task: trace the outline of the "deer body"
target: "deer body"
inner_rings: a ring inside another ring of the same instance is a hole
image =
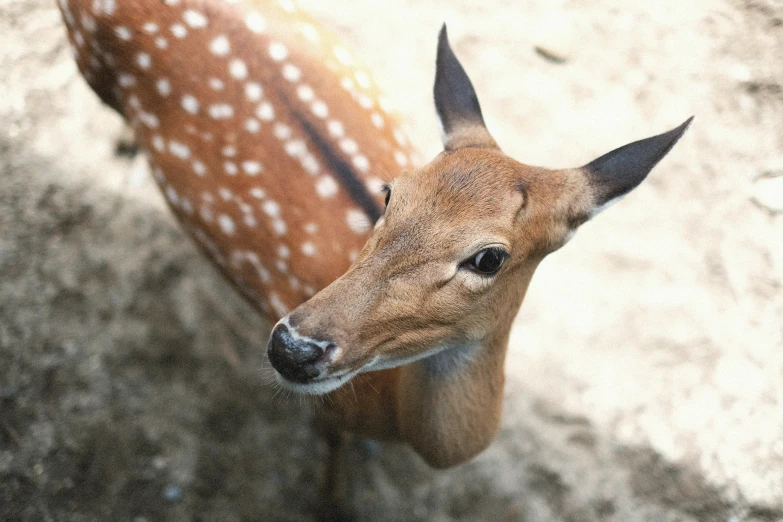
[[[203,248],[266,317],[277,320],[267,351],[280,385],[298,392],[329,395],[322,412],[333,432],[346,431],[373,438],[405,440],[432,466],[449,467],[473,457],[491,442],[500,426],[504,378],[503,369],[510,328],[536,268],[545,256],[561,247],[581,224],[639,184],[682,135],[691,120],[669,132],[616,149],[581,168],[553,170],[524,165],[503,154],[486,128],[473,86],[449,46],[444,26],[439,39],[434,99],[444,136],[444,151],[423,168],[413,168],[412,149],[385,109],[365,70],[356,67],[350,53],[287,2],[225,2],[198,0],[149,0],[125,3],[59,0],[79,66],[93,89],[132,123],[172,209]]]
[[[116,2],[85,0],[59,1],[80,70],[97,94],[131,123],[142,149],[149,155],[151,168],[172,210],[203,249],[266,317],[276,320],[343,273],[366,240],[371,223],[381,214],[383,180],[410,166],[413,150],[368,74],[330,33],[287,2],[157,1]]]

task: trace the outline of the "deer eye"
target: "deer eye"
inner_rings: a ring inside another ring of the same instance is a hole
[[[388,206],[390,200],[391,192],[391,188],[389,184],[382,186],[382,190],[385,194],[385,207],[389,207]]]
[[[480,251],[470,258],[466,260],[461,264],[461,268],[465,268],[482,275],[493,275],[498,272],[505,262],[509,255],[505,250],[497,247],[490,247]]]

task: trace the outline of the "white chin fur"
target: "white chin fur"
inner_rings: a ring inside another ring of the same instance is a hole
[[[276,380],[285,388],[297,393],[311,395],[323,395],[339,388],[354,376],[356,372],[351,372],[338,376],[307,384],[296,383],[289,380],[284,377],[275,370]]]

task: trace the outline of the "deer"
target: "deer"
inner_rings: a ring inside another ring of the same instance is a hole
[[[433,468],[449,468],[474,458],[493,441],[501,424],[505,357],[512,325],[539,262],[568,242],[579,227],[638,186],[684,134],[694,117],[667,132],[621,146],[577,168],[550,169],[523,164],[505,155],[487,129],[474,87],[450,46],[445,23],[438,34],[433,97],[444,150],[424,165],[367,71],[341,41],[289,1],[140,0],[135,2],[58,0],[79,69],[97,95],[130,123],[170,208],[201,249],[270,324],[274,324],[265,349],[278,385],[297,394],[323,396],[317,407],[331,453],[324,488],[325,519],[346,513],[347,488],[341,455],[350,436],[405,442]]]

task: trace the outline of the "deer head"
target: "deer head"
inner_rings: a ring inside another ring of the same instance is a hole
[[[434,92],[435,104],[443,132],[444,150],[426,166],[400,176],[386,186],[386,208],[357,259],[345,274],[278,322],[268,344],[268,355],[281,384],[302,393],[321,394],[336,389],[358,373],[390,368],[420,360],[428,372],[445,375],[494,351],[501,367],[510,328],[534,271],[543,258],[566,243],[580,225],[639,185],[684,133],[691,120],[668,132],[620,147],[579,168],[553,170],[522,164],[503,154],[487,130],[473,86],[450,47],[444,25],[439,37]]]

